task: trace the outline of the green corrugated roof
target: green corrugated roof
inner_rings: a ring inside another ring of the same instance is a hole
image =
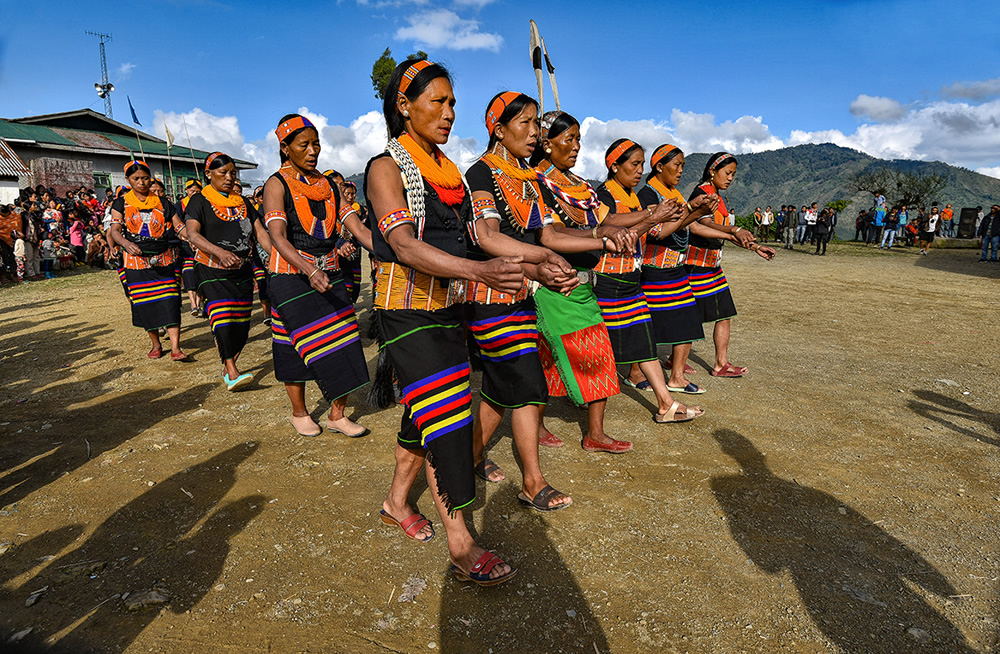
[[[71,146],[78,145],[45,126],[16,123],[4,119],[0,119],[0,138],[29,140],[42,143]]]

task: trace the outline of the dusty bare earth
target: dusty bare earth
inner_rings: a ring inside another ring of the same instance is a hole
[[[712,379],[703,364],[712,360],[711,341],[695,345],[696,380],[707,387],[704,417],[686,425],[654,425],[649,396],[633,390],[609,401],[608,433],[635,441],[635,451],[619,457],[586,453],[577,445],[584,414],[563,401],[552,403],[550,425],[568,446],[540,453],[550,482],[574,497],[571,509],[545,516],[522,509],[515,500],[519,476],[506,423],[491,452],[509,481],[485,487],[468,519],[482,540],[520,569],[516,580],[497,588],[476,588],[450,578],[444,537],[420,545],[377,521],[389,480],[399,408],[376,414],[352,396],[353,416],[373,430],[357,441],[330,434],[307,440],[289,430],[285,392],[273,378],[268,337],[259,308],[243,364],[258,376],[249,391],[224,392],[207,322],[185,317],[184,347],[198,362],[148,361],[146,335],[132,327],[120,285],[112,272],[85,272],[0,290],[0,646],[16,633],[25,648],[74,652],[897,652],[997,652],[1000,623],[1000,374],[1000,265],[976,263],[972,251],[882,252],[835,244],[826,258],[781,250],[772,264],[744,252],[728,252],[725,266],[741,314],[734,322],[732,360],[751,369],[744,379]],[[423,481],[413,497],[420,510],[437,520]],[[310,387],[317,418],[328,408]],[[361,321],[367,327],[370,303],[362,302]]]

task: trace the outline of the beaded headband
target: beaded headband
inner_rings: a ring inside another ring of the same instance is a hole
[[[356,190],[356,184],[353,182],[348,180],[344,182],[344,186],[352,188]]]
[[[146,162],[142,160],[134,159],[125,164],[123,169],[127,175],[128,169],[135,165],[143,167],[146,171],[146,172],[151,174],[151,170]]]
[[[206,158],[205,165],[205,169],[206,174],[209,170],[211,165],[214,161],[214,160],[224,153],[218,152],[213,152]]]
[[[290,134],[300,129],[308,127],[316,127],[306,118],[301,116],[297,116],[279,124],[275,131],[279,142],[283,142]]]
[[[424,59],[416,62],[407,68],[400,82],[398,90],[398,95],[404,97],[409,86],[419,73],[426,68],[434,64],[430,60]]]
[[[680,152],[680,148],[671,144],[665,144],[658,147],[651,156],[650,163],[651,168],[655,168],[655,166],[669,154],[676,150]]]
[[[564,112],[558,110],[546,112],[542,118],[540,126],[541,128],[541,138],[548,138],[551,129],[554,123]]]
[[[736,158],[731,154],[727,153],[723,153],[716,157],[709,166],[709,170],[715,170],[719,164],[723,161],[728,158]]]
[[[626,139],[612,150],[606,157],[606,166],[609,170],[613,166],[623,154],[630,149],[637,146],[637,144],[629,139]]]
[[[509,104],[522,94],[518,92],[509,91],[503,93],[492,102],[488,110],[485,121],[488,132],[491,136],[502,114]]]

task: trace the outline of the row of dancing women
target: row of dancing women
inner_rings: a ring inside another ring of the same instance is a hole
[[[439,148],[448,141],[455,116],[451,79],[446,69],[425,59],[404,61],[393,71],[382,106],[389,138],[386,151],[370,160],[364,173],[366,209],[345,198],[344,188],[317,169],[321,143],[317,129],[303,115],[284,115],[276,128],[282,167],[265,182],[260,210],[234,190],[236,171],[232,158],[215,152],[204,162],[208,185],[183,203],[183,219],[149,192],[150,169],[138,160],[125,168],[131,190],[112,204],[112,239],[125,250],[124,274],[135,324],[151,332],[166,327],[174,359],[179,359],[180,298],[172,244],[178,239],[191,248],[197,292],[203,297],[228,388],[236,390],[253,379],[236,365],[249,333],[256,257],[266,270],[275,378],[284,383],[292,409],[290,422],[300,435],[315,436],[322,430],[306,411],[305,384],[314,380],[331,406],[326,428],[354,437],[368,432],[345,415],[346,396],[370,382],[353,304],[359,281],[351,269],[348,288],[342,275],[343,240],[355,241],[372,254],[374,319],[381,352],[368,399],[383,408],[400,396],[404,409],[395,449],[395,470],[379,516],[411,539],[426,543],[436,535],[435,525],[411,506],[408,492],[424,467],[456,578],[493,586],[513,578],[517,570],[473,540],[461,513],[475,499],[475,476],[499,483],[506,474],[484,451],[507,410],[511,411],[513,439],[524,469],[519,502],[540,512],[566,509],[573,500],[547,483],[539,463],[539,445],[563,445],[542,423],[549,396],[566,396],[588,411],[588,426],[580,444],[585,451],[622,454],[633,446],[604,433],[604,409],[623,383],[655,394],[657,423],[687,422],[703,414],[701,407],[682,404],[671,393],[698,395],[706,390],[688,379],[691,343],[704,338],[703,323],[713,323],[716,355],[711,375],[734,378],[747,372],[728,361],[729,321],[737,313],[720,262],[726,240],[769,259],[775,254],[734,224],[719,193],[731,185],[738,162],[727,152],[709,158],[700,184],[686,201],[677,189],[685,161],[680,149],[667,143],[653,150],[646,184],[640,191],[646,152],[630,139],[618,139],[606,150],[607,180],[597,189],[572,172],[580,147],[580,124],[570,114],[556,110],[539,117],[537,101],[516,91],[497,94],[486,107],[487,152],[463,175]],[[482,366],[481,401],[472,415],[470,351]],[[672,355],[661,365],[656,346],[669,344]]]

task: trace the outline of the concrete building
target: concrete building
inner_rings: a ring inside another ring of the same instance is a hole
[[[93,188],[103,197],[103,190],[125,183],[123,167],[132,158],[143,158],[150,166],[154,176],[164,181],[168,195],[176,196],[182,193],[186,179],[200,177],[204,160],[209,153],[196,149],[192,151],[176,142],[168,150],[166,141],[140,131],[141,147],[135,129],[88,109],[12,119],[0,119],[0,163],[6,148],[10,150],[21,163],[17,181],[18,188],[41,185],[53,188],[59,195],[82,186]],[[237,170],[257,169],[257,163],[236,159]],[[5,168],[0,166],[0,190],[9,176]]]

